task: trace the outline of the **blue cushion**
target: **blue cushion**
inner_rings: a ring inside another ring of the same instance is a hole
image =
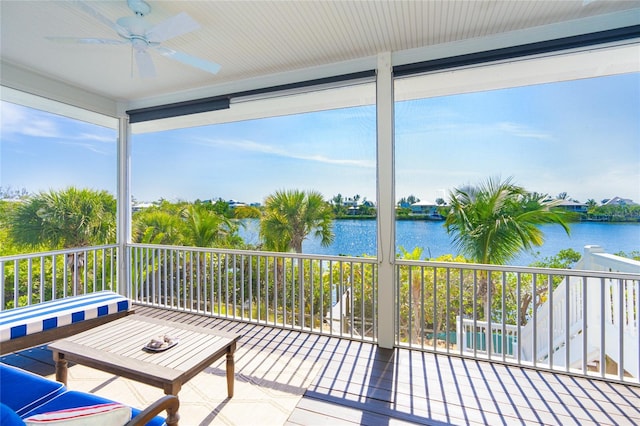
[[[101,291],[79,296],[73,296],[62,299],[54,300],[23,307],[19,307],[0,312],[0,342],[18,338],[31,334],[82,321],[129,310],[130,304],[127,298],[111,291]]]
[[[65,387],[61,383],[50,380],[32,373],[6,364],[0,363],[0,400],[20,416],[49,399],[65,391]]]
[[[33,409],[21,416],[24,418],[35,415],[60,410],[88,406],[113,402],[112,400],[106,399],[93,394],[75,391],[67,391],[55,397],[44,404]],[[165,418],[157,416],[146,425],[159,426],[165,424]],[[142,411],[132,407],[132,417],[134,417]]]
[[[0,402],[0,425],[5,426],[23,426],[24,424],[23,420],[18,416],[16,412],[6,405]]]

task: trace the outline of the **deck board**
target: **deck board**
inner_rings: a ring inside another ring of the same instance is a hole
[[[498,424],[582,424],[587,423],[610,424],[640,424],[637,390],[630,387],[571,377],[513,367],[420,352],[396,349],[385,365],[384,358],[376,355],[369,359],[361,358],[349,364],[344,364],[348,357],[341,357],[326,368],[306,393],[305,397],[343,404],[396,418],[428,424],[432,422]],[[600,391],[601,386],[608,388],[608,392]]]
[[[640,388],[595,380],[406,349],[385,350],[371,344],[222,319],[187,313],[137,306],[135,314],[243,335],[238,345],[248,350],[238,357],[262,355],[251,360],[242,371],[235,372],[245,378],[266,377],[261,372],[277,359],[287,360],[291,369],[310,361],[321,366],[287,421],[287,425],[403,425],[414,424],[441,425],[450,424],[463,425],[577,425],[590,424],[613,425],[640,425]],[[278,382],[279,377],[268,377],[280,386],[288,385]]]
[[[433,425],[454,424],[483,425],[573,425],[591,424],[612,425],[640,425],[640,388],[516,367],[406,349],[383,350],[371,344],[268,327],[146,308],[137,308],[137,312],[177,321],[185,321],[205,327],[222,328],[246,333],[239,344],[263,351],[282,353],[297,359],[320,362],[324,365],[289,418],[288,425],[351,425],[355,424],[390,425],[423,424]]]

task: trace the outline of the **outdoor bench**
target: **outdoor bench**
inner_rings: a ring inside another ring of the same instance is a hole
[[[124,316],[132,312],[129,299],[111,291],[100,291],[100,292],[54,300],[27,306],[15,308],[0,312],[0,355],[13,352],[70,336]]]
[[[178,398],[171,395],[164,396],[143,411],[88,393],[68,390],[63,384],[7,364],[0,363],[0,423],[4,426],[15,426],[27,424],[61,425],[83,420],[84,424],[117,426],[122,425],[132,426],[143,425],[159,426],[165,424],[165,419],[157,414],[167,409],[177,412],[179,404]]]

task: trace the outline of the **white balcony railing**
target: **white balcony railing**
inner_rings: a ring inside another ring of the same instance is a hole
[[[508,363],[638,384],[640,364],[639,349],[640,263],[606,254],[608,264],[615,260],[618,267],[617,271],[570,270],[397,260],[396,332],[398,345],[449,354]],[[592,255],[588,249],[584,257]]]
[[[104,290],[118,291],[117,286],[117,259],[118,251],[116,245],[105,245],[94,247],[87,247],[38,253],[0,257],[0,311],[13,307],[30,305],[78,294],[84,294]]]
[[[567,270],[404,260],[396,259],[396,300],[377,300],[377,259],[366,258],[132,244],[123,255],[115,246],[103,246],[0,258],[1,310],[81,293],[110,289],[127,295],[138,304],[370,342],[377,341],[377,312],[379,303],[394,304],[396,346],[550,370],[638,385],[638,318],[640,273],[590,270]],[[117,275],[126,276],[127,288],[117,288]],[[131,265],[127,271],[116,271],[120,255],[120,264]],[[606,255],[606,262],[621,262]]]
[[[131,265],[130,296],[138,303],[196,313],[236,319],[263,324],[374,342],[376,338],[376,300],[375,296],[376,260],[371,258],[316,256],[301,254],[194,248],[134,244],[130,248]]]

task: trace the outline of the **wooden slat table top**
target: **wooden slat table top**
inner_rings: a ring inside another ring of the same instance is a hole
[[[49,344],[51,350],[64,354],[65,359],[155,386],[163,387],[167,385],[182,384],[197,374],[217,359],[226,354],[230,346],[235,344],[242,335],[227,333],[135,315],[126,317],[62,340]],[[179,339],[179,344],[165,351],[159,352],[146,351],[142,348],[154,337],[168,335]]]

